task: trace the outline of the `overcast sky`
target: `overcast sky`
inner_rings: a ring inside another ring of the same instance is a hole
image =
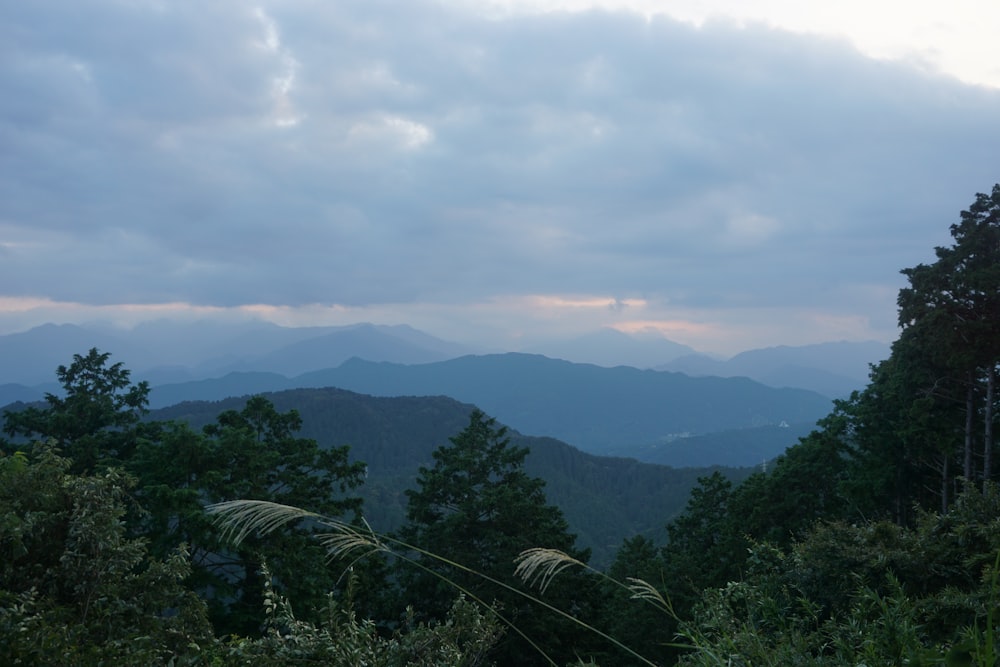
[[[0,7],[0,334],[46,322],[135,321],[164,317],[260,317],[284,324],[407,323],[445,339],[514,349],[547,337],[580,334],[602,327],[654,332],[704,351],[728,354],[754,347],[838,340],[893,340],[899,269],[930,260],[962,210],[1000,178],[1000,3],[761,0],[671,1],[302,0],[185,2],[180,0],[33,0]]]

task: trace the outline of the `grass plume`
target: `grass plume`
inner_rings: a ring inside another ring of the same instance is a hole
[[[531,548],[520,553],[515,560],[515,575],[530,586],[537,585],[540,592],[544,594],[548,586],[558,574],[568,568],[576,565],[586,569],[588,566],[584,563],[559,550],[546,548]]]
[[[253,534],[264,536],[285,525],[295,521],[308,519],[332,530],[315,535],[332,559],[353,557],[352,563],[375,552],[387,553],[432,574],[479,603],[508,627],[526,640],[552,665],[557,665],[542,649],[496,609],[444,575],[427,567],[405,553],[416,553],[477,576],[516,594],[594,633],[625,651],[644,664],[656,667],[653,663],[613,637],[535,596],[445,557],[407,543],[388,535],[376,534],[365,521],[364,529],[299,508],[268,501],[252,500],[234,500],[209,505],[206,510],[222,528],[224,537],[237,545]],[[515,575],[529,586],[538,586],[542,595],[558,574],[573,566],[579,566],[629,590],[634,598],[663,602],[663,597],[650,585],[640,580],[631,580],[628,586],[559,550],[544,548],[532,548],[521,553],[515,560]],[[671,609],[664,601],[662,608]]]

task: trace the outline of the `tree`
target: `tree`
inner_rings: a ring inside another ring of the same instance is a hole
[[[667,577],[694,571],[680,578],[707,586],[694,606],[697,621],[681,628],[699,649],[682,664],[717,664],[719,654],[745,664],[941,664],[947,650],[949,664],[995,664],[998,565],[994,473],[997,369],[1000,359],[1000,183],[989,194],[981,194],[951,229],[954,245],[936,249],[937,262],[902,270],[909,282],[898,297],[900,333],[889,358],[873,368],[868,386],[837,405],[818,431],[788,452],[770,476],[755,475],[733,492],[718,480],[694,492],[687,513],[670,528],[671,543],[665,549]],[[740,533],[748,534],[751,557],[743,562],[750,576],[738,576],[729,557]]]
[[[278,413],[265,397],[251,397],[242,411],[226,411],[200,434],[183,423],[143,422],[150,388],[144,381],[134,385],[122,363],[109,364],[110,354],[91,349],[86,355],[75,355],[72,365],[57,368],[64,395],[46,395],[47,407],[5,412],[5,432],[13,436],[49,439],[68,455],[74,473],[122,466],[138,479],[133,494],[140,503],[131,505],[127,521],[129,530],[148,539],[153,554],[164,559],[184,542],[191,550],[193,568],[189,582],[209,598],[217,631],[251,634],[259,630],[263,588],[260,566],[267,558],[280,591],[290,597],[306,615],[325,604],[324,596],[336,580],[324,564],[324,550],[304,537],[307,530],[286,531],[264,545],[246,544],[238,553],[224,549],[203,510],[207,503],[243,497],[314,507],[330,516],[359,511],[361,499],[348,494],[363,481],[364,463],[348,461],[348,447],[321,449],[315,441],[295,436],[302,424],[298,412]]]
[[[669,541],[663,551],[668,571],[668,580],[672,585],[671,595],[680,610],[685,607],[684,600],[694,600],[704,588],[720,585],[737,578],[745,561],[747,544],[742,527],[737,525],[730,510],[733,484],[718,471],[710,476],[699,478],[699,486],[693,489],[685,512],[667,526]]]
[[[602,602],[600,606],[600,620],[597,626],[634,651],[658,664],[671,664],[676,651],[668,646],[674,621],[659,608],[636,599],[634,592],[605,580],[602,584]],[[611,581],[627,583],[642,580],[661,590],[667,589],[666,568],[661,551],[649,538],[640,535],[625,540],[619,548],[614,561],[606,573]],[[636,664],[635,658],[621,650],[613,650],[606,658],[602,655],[601,664],[626,665]]]
[[[727,510],[734,528],[755,541],[766,542],[774,546],[784,548],[812,528],[817,521],[844,517],[847,510],[842,488],[847,474],[847,462],[843,440],[844,419],[837,411],[819,422],[821,428],[800,439],[799,443],[790,447],[770,466],[768,471],[755,473],[733,490],[727,503]]]
[[[774,665],[898,665],[996,665],[998,587],[1000,491],[990,482],[982,493],[972,485],[959,494],[948,513],[918,512],[911,528],[887,521],[819,523],[785,554],[766,545],[754,545],[743,579],[706,592],[685,632],[698,649],[679,663],[689,665],[717,665],[721,654],[733,664]]]
[[[500,602],[502,613],[524,634],[564,662],[572,659],[575,649],[584,649],[587,640],[581,640],[579,630],[507,589],[479,576],[483,575],[513,587],[523,588],[513,573],[513,561],[522,551],[534,547],[547,547],[568,553],[585,562],[587,554],[574,549],[575,537],[571,535],[559,508],[546,504],[542,480],[528,476],[522,468],[528,449],[511,446],[506,430],[478,409],[472,411],[468,427],[433,453],[434,467],[420,467],[416,489],[408,491],[408,522],[399,533],[404,541],[418,548],[439,554],[462,567],[446,566],[436,559],[414,556],[426,571],[401,570],[405,599],[421,600],[421,611],[440,619],[456,596],[456,587],[487,603]],[[565,578],[546,592],[546,600],[563,609],[585,611],[592,586],[582,574]],[[542,657],[513,631],[501,643],[496,659],[503,664],[538,664]]]
[[[956,454],[960,425],[955,403],[927,393],[930,377],[927,367],[909,357],[909,350],[901,344],[894,344],[892,355],[873,369],[870,383],[863,391],[854,393],[850,399],[837,402],[834,416],[840,426],[839,440],[847,457],[847,474],[840,488],[855,516],[891,519],[902,526],[912,522],[914,506],[931,507],[947,506],[951,493],[950,485],[955,467],[952,463]]]
[[[241,411],[230,410],[219,415],[216,422],[197,434],[185,424],[163,424],[158,438],[145,441],[131,465],[143,484],[138,495],[148,509],[145,530],[160,551],[182,542],[190,545],[194,567],[193,584],[210,595],[213,620],[219,632],[247,635],[259,633],[265,581],[262,569],[265,561],[282,595],[287,596],[308,619],[325,605],[326,595],[336,584],[336,571],[325,565],[325,553],[320,544],[307,538],[314,528],[290,528],[270,535],[266,541],[250,538],[235,551],[223,544],[203,509],[207,503],[243,498],[314,508],[327,516],[355,515],[360,509],[361,498],[348,494],[363,482],[364,463],[349,461],[348,447],[321,449],[315,440],[297,437],[302,421],[295,410],[280,414],[266,397],[252,396]]]
[[[29,407],[21,411],[4,411],[4,433],[30,439],[52,439],[72,462],[73,471],[85,472],[94,470],[98,465],[116,465],[129,459],[137,447],[145,428],[141,421],[147,410],[149,389],[148,382],[132,384],[129,372],[120,362],[108,366],[111,355],[93,348],[85,355],[74,355],[71,366],[60,365],[56,372],[64,395],[45,394],[46,408]]]
[[[897,301],[900,336],[893,344],[890,357],[873,368],[869,385],[846,401],[837,402],[836,415],[843,425],[839,439],[845,446],[850,468],[842,489],[853,507],[868,517],[885,517],[903,526],[913,523],[915,506],[947,511],[961,485],[988,481],[993,475],[994,427],[997,399],[995,384],[1000,351],[1000,241],[1000,184],[988,195],[979,193],[969,210],[961,212],[961,222],[950,226],[954,244],[934,249],[938,260],[903,270],[909,285],[900,290]]]
[[[115,664],[130,665],[191,664],[215,644],[204,603],[182,584],[190,569],[185,549],[178,548],[161,560],[148,555],[144,541],[127,535],[123,520],[133,480],[118,468],[91,474],[70,473],[71,462],[60,456],[52,444],[36,444],[30,457],[21,453],[0,457],[0,638],[0,664]]]
[[[693,489],[684,512],[667,525],[668,542],[661,550],[663,572],[660,578],[663,598],[671,600],[672,613],[664,621],[663,643],[670,642],[678,629],[678,622],[689,617],[704,590],[720,586],[739,577],[746,559],[749,544],[743,528],[738,522],[731,507],[733,496],[732,483],[718,471],[709,476],[698,478],[699,486]]]
[[[926,356],[950,372],[944,373],[966,384],[966,432],[963,462],[964,474],[970,482],[974,476],[972,448],[972,429],[976,412],[982,417],[981,480],[992,478],[997,367],[1000,362],[1000,338],[995,334],[1000,328],[1000,184],[996,184],[990,194],[978,193],[970,209],[960,212],[960,222],[951,226],[953,246],[935,248],[937,261],[930,265],[922,264],[902,271],[911,284],[899,293],[899,323],[903,330],[916,329],[920,334]]]

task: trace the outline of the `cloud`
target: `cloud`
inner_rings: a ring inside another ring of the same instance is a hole
[[[415,150],[424,146],[432,140],[433,134],[428,127],[418,122],[412,121],[402,117],[381,115],[368,120],[361,121],[352,126],[348,133],[348,138],[351,143],[358,142],[357,150],[364,150],[370,147],[365,144],[384,144],[406,150]]]
[[[357,313],[396,312],[402,322],[420,308],[483,304],[530,295],[603,300],[603,318],[630,313],[607,303],[671,304],[693,322],[698,313],[782,309],[857,315],[856,293],[875,286],[864,308],[893,311],[899,269],[930,259],[959,211],[996,180],[1000,94],[900,63],[870,60],[846,42],[793,34],[773,28],[708,21],[698,27],[665,17],[613,12],[484,15],[434,2],[243,3],[225,0],[206,5],[99,2],[16,3],[0,11],[0,295],[95,305],[180,303],[211,308],[345,307]],[[807,328],[805,315],[788,321]]]

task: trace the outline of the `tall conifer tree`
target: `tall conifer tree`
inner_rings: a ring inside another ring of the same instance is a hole
[[[585,562],[588,555],[573,548],[575,541],[559,508],[546,503],[542,480],[528,476],[522,467],[529,450],[511,445],[506,429],[477,409],[471,413],[469,426],[433,453],[434,467],[420,467],[416,490],[409,490],[408,522],[400,532],[406,542],[446,558],[470,570],[535,594],[514,577],[514,559],[520,552],[536,546],[561,550]],[[415,602],[422,612],[441,617],[457,595],[456,586],[471,593],[487,604],[497,602],[503,615],[562,664],[572,659],[574,650],[586,643],[574,626],[512,592],[462,568],[444,565],[435,559],[422,558],[420,563],[442,577],[407,569],[402,572],[405,599]],[[565,610],[583,611],[589,604],[585,598],[592,585],[582,586],[583,574],[568,574],[545,593],[545,600]],[[549,664],[515,632],[509,632],[498,649],[498,664]]]

